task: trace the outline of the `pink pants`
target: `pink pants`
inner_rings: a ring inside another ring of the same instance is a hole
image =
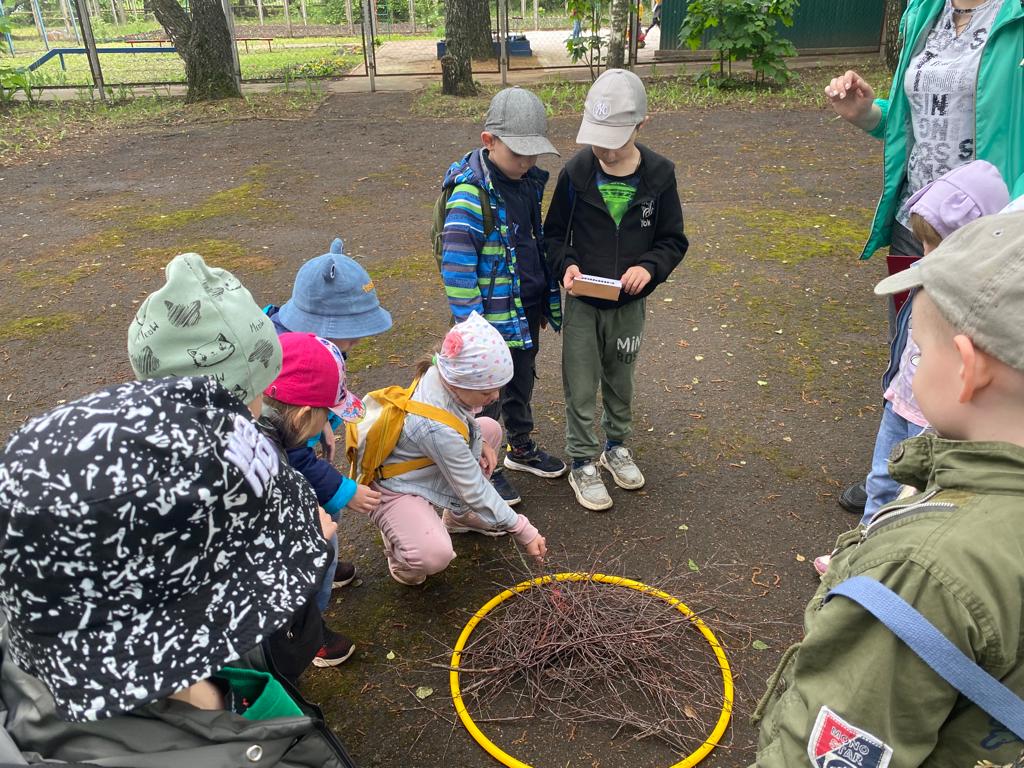
[[[369,517],[380,528],[391,574],[399,581],[409,584],[420,584],[429,576],[445,570],[456,555],[452,546],[451,538],[435,508],[425,499],[417,495],[396,493],[374,484],[382,496],[380,506]],[[492,418],[478,417],[477,422],[484,441],[497,451],[501,444],[502,432],[500,425]]]

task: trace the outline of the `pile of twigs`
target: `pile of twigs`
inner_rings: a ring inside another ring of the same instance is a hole
[[[722,675],[712,649],[688,617],[659,598],[628,588],[588,580],[555,582],[524,591],[493,610],[474,630],[460,660],[460,680],[464,701],[477,722],[504,722],[537,717],[569,724],[607,723],[613,739],[623,733],[634,739],[656,737],[686,755],[699,747],[716,722],[722,709]]]

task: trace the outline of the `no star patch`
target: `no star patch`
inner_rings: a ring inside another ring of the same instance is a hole
[[[812,765],[822,768],[887,768],[892,755],[892,748],[866,731],[856,727],[845,721],[826,706],[822,706],[819,712],[808,742],[808,752]]]

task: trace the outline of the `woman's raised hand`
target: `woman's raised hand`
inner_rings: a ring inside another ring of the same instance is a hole
[[[873,130],[881,116],[881,111],[874,104],[875,94],[873,88],[855,71],[850,70],[833,79],[825,89],[825,94],[835,112],[849,122],[865,130]]]

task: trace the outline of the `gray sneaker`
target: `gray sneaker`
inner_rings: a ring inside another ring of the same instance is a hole
[[[612,507],[613,502],[606,489],[596,464],[592,461],[589,461],[581,467],[571,469],[569,476],[569,483],[575,492],[577,500],[584,508],[594,511],[603,511]]]
[[[616,485],[621,488],[628,490],[636,490],[642,488],[646,480],[634,461],[630,450],[621,445],[613,447],[610,451],[603,452],[600,458],[600,464],[610,472]]]

